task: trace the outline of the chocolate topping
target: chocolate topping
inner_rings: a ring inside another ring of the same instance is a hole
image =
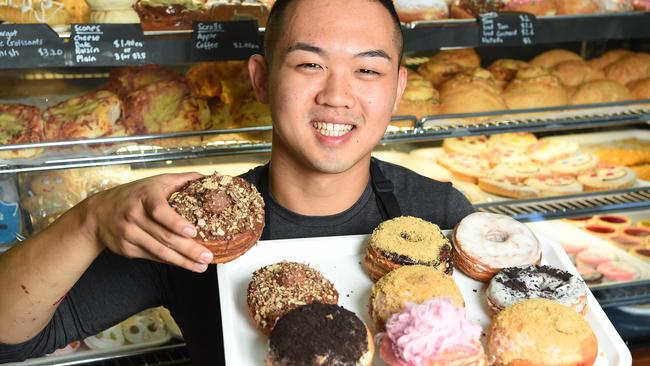
[[[451,251],[451,245],[442,245],[440,248],[438,257],[436,260],[427,262],[423,261],[418,261],[405,255],[397,254],[399,253],[391,252],[381,251],[382,254],[390,260],[390,261],[400,265],[413,265],[417,264],[435,267],[438,268],[441,264],[446,263],[447,265],[444,271],[447,274],[451,275],[453,272],[453,267],[451,264],[451,260],[452,256]]]
[[[317,302],[292,310],[279,319],[269,337],[270,355],[272,363],[285,366],[336,365],[356,365],[360,359],[368,350],[367,330],[363,322],[353,313],[337,305],[323,304]]]

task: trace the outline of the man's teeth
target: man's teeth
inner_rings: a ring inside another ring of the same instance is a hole
[[[320,134],[327,136],[342,136],[346,134],[352,130],[353,126],[348,124],[342,124],[324,123],[318,122],[313,124]]]

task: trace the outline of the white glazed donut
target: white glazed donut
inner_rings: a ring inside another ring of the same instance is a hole
[[[456,227],[453,234],[454,243],[453,258],[459,269],[469,276],[480,281],[487,282],[499,271],[503,268],[540,263],[542,254],[540,244],[537,238],[530,228],[508,216],[490,213],[476,212],[465,217]]]
[[[162,318],[155,309],[150,309],[144,311],[129,318],[122,323],[122,328],[125,338],[131,343],[135,344],[159,340],[167,337],[168,333]]]
[[[579,313],[585,315],[587,297],[585,284],[580,278],[566,271],[546,265],[528,265],[524,266],[504,268],[492,278],[486,292],[489,307],[495,314],[507,307],[523,300],[535,298],[542,298],[557,301],[564,305],[572,308]]]
[[[84,340],[85,345],[91,349],[95,350],[100,349],[109,349],[119,347],[125,343],[125,339],[120,324],[119,324],[100,332],[94,336],[88,337]]]

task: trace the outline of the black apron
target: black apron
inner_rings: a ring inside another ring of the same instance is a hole
[[[375,158],[371,158],[370,171],[371,186],[375,195],[377,206],[383,221],[385,221],[402,215],[401,209],[397,200],[393,192],[394,187],[391,181],[386,178],[379,167]],[[265,226],[260,240],[270,240],[270,221],[269,204],[270,200],[269,187],[269,164],[265,164],[257,180],[256,185],[264,200],[265,204]]]

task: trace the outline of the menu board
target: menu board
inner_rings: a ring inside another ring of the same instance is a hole
[[[50,27],[44,24],[0,24],[0,68],[56,66],[66,66],[67,46]]]
[[[142,64],[147,62],[148,54],[147,46],[140,24],[74,24],[71,35],[74,66],[114,66]]]
[[[227,60],[246,59],[252,55],[258,53],[262,53],[262,38],[259,33],[258,26],[256,21],[224,21],[222,22],[195,22],[193,27],[194,31],[192,36],[191,53],[191,59],[194,61]]]
[[[479,44],[487,46],[492,45],[517,46],[534,44],[536,19],[533,14],[518,12],[492,12],[480,14],[479,19],[480,28],[479,31]]]

